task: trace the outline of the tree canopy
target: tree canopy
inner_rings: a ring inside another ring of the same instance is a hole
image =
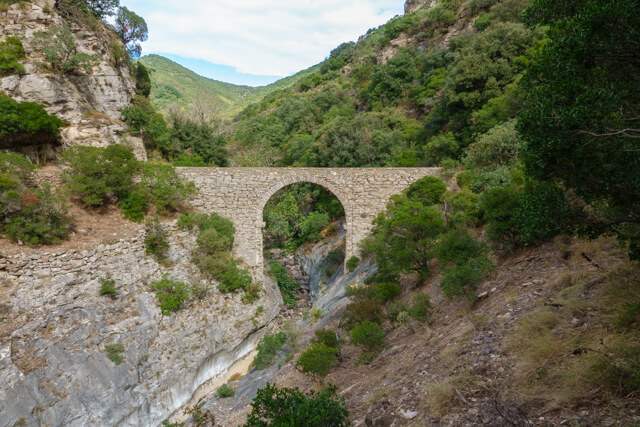
[[[525,73],[522,84],[526,96],[518,128],[525,142],[524,159],[527,176],[542,180],[556,180],[572,191],[587,204],[592,215],[581,230],[586,235],[615,234],[622,240],[630,243],[630,253],[633,258],[640,258],[640,19],[637,0],[535,0],[525,14],[527,23],[549,26],[547,39]]]

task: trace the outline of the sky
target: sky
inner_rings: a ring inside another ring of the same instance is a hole
[[[396,15],[403,14],[404,0],[148,0],[121,0],[121,4],[144,18],[149,27],[149,39],[142,44],[143,54],[157,54],[165,56],[203,76],[232,83],[256,86],[267,84],[307,68],[324,60],[333,48],[346,41],[354,41],[369,29],[383,24]]]

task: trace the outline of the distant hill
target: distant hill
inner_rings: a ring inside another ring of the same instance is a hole
[[[230,119],[248,105],[260,99],[270,92],[276,90],[285,89],[291,86],[307,75],[316,71],[319,66],[315,66],[269,85],[260,87],[240,86],[203,77],[167,58],[157,55],[148,55],[141,58],[140,62],[152,71],[152,91],[150,97],[154,105],[165,114],[172,108],[176,108],[182,111],[191,112],[195,109],[203,110],[209,114],[221,119]]]

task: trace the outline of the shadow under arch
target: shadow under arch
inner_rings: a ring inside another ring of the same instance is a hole
[[[258,201],[258,211],[255,219],[257,224],[260,224],[260,234],[261,238],[259,248],[259,272],[260,276],[264,277],[264,234],[263,229],[265,225],[263,219],[264,209],[271,198],[280,190],[291,185],[301,183],[310,183],[318,185],[333,194],[343,207],[345,215],[345,229],[346,233],[345,252],[345,263],[352,255],[351,243],[353,236],[351,224],[353,212],[351,198],[349,193],[341,191],[339,187],[324,179],[310,176],[305,178],[297,177],[288,177],[271,186]]]

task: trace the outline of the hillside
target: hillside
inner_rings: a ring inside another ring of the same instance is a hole
[[[203,111],[206,115],[216,119],[230,119],[249,104],[258,100],[271,91],[287,88],[295,83],[308,74],[313,72],[317,66],[305,70],[267,86],[255,87],[235,85],[203,77],[188,69],[164,57],[157,55],[147,55],[138,60],[151,70],[152,88],[150,98],[155,107],[166,114],[171,108],[177,108],[183,112]]]

